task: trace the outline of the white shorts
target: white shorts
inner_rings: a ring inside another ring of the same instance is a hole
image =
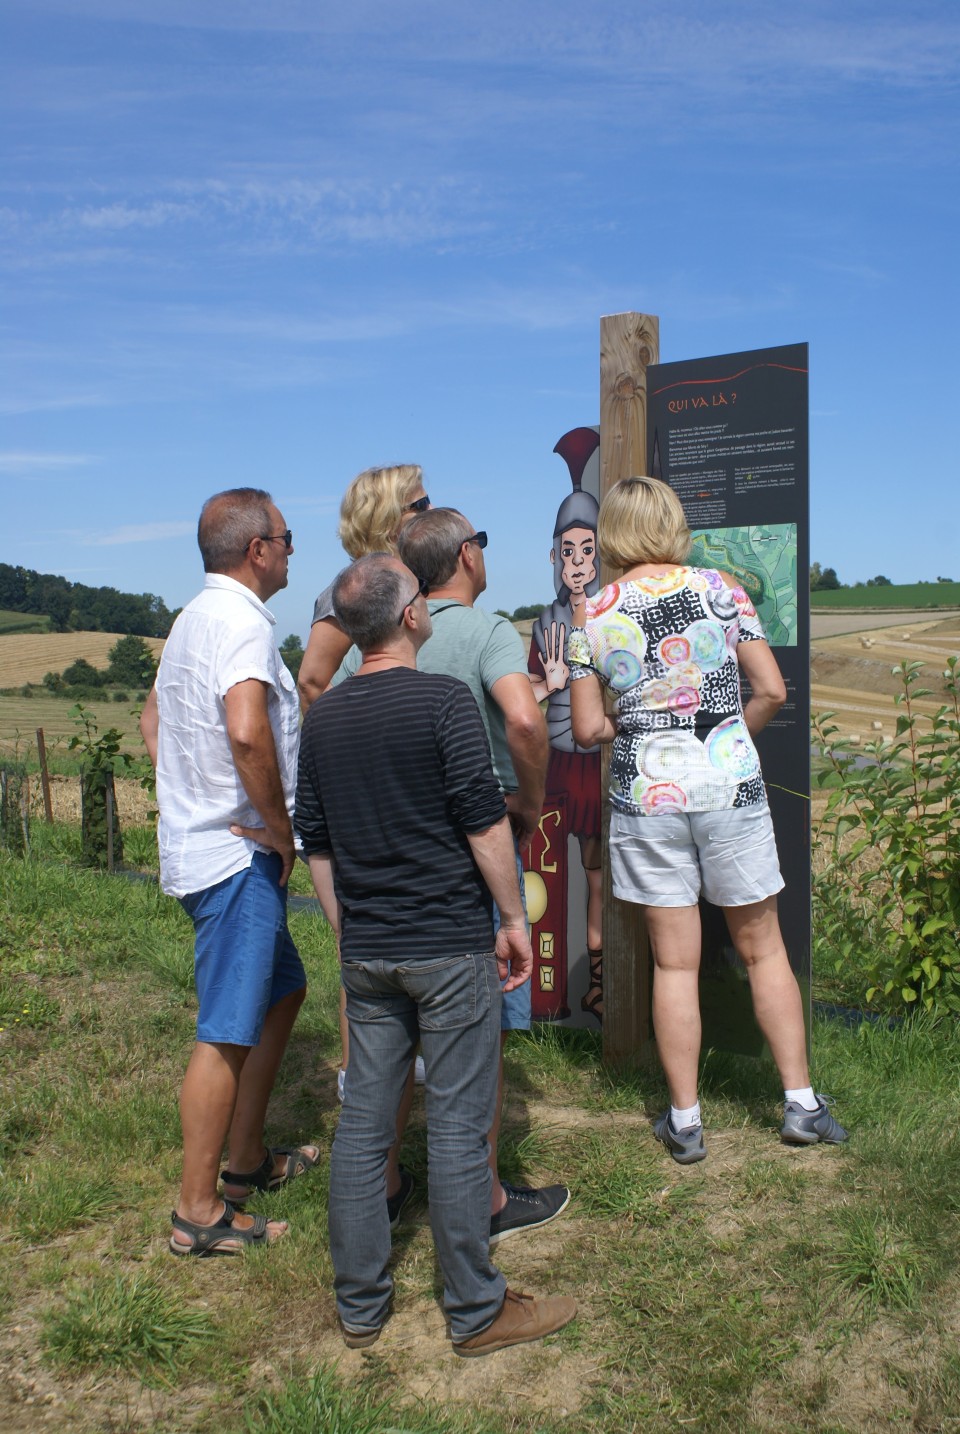
[[[609,846],[613,892],[619,899],[654,907],[681,907],[695,905],[701,895],[717,906],[742,906],[759,902],[783,889],[772,822],[767,803],[739,808],[689,813],[671,811],[655,815],[632,815],[612,811]]]

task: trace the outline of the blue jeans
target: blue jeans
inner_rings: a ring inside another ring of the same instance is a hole
[[[391,1249],[385,1182],[386,1156],[395,1139],[397,1110],[418,1039],[425,1063],[431,1225],[444,1282],[444,1301],[454,1341],[464,1341],[494,1321],[503,1303],[506,1281],[489,1259],[490,1176],[488,1135],[496,1102],[501,993],[493,953],[485,952],[442,959],[342,961],[342,975],[350,1034],[349,1080],[331,1155],[329,1225],[338,1312],[344,1325],[355,1332],[379,1328],[387,1318],[393,1284],[387,1268]]]

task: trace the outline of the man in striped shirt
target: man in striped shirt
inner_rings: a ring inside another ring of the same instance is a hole
[[[430,1207],[454,1349],[472,1357],[549,1334],[574,1318],[575,1304],[567,1297],[533,1298],[510,1291],[489,1257],[491,1175],[487,1139],[496,1100],[501,983],[514,990],[529,979],[532,963],[506,807],[492,768],[480,711],[467,688],[454,678],[416,671],[416,656],[432,629],[419,580],[397,558],[374,554],[342,572],[333,589],[337,620],[363,654],[357,674],[313,703],[303,726],[295,821],[326,916],[338,930],[351,1043],[350,1076],[331,1159],[330,1233],[338,1311],[345,1343],[356,1349],[376,1342],[391,1309],[390,1228],[385,1193],[385,1168],[403,1085],[419,1040],[426,1066]],[[493,938],[492,899],[500,909],[500,929]]]

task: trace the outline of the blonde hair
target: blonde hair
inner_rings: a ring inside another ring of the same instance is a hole
[[[597,530],[597,540],[601,559],[612,568],[622,571],[640,563],[661,563],[684,564],[689,556],[691,536],[680,501],[666,482],[645,476],[636,476],[620,480],[611,488],[600,505]]]
[[[356,476],[346,490],[341,505],[338,535],[345,550],[354,559],[376,552],[397,554],[396,541],[404,511],[423,481],[421,466],[404,464],[385,467],[368,468]]]

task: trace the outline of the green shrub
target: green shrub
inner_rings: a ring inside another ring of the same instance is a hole
[[[114,775],[117,770],[123,772],[133,761],[119,749],[124,734],[112,728],[101,734],[93,713],[77,702],[70,712],[79,730],[67,743],[70,750],[79,752],[82,764],[82,860],[85,865],[98,866],[122,864],[123,858],[123,845],[115,798]]]
[[[922,664],[903,662],[893,669],[904,687],[894,700],[899,708],[894,739],[866,743],[862,758],[837,736],[830,712],[815,719],[814,732],[826,758],[826,768],[816,780],[830,794],[818,838],[829,859],[814,883],[816,947],[833,955],[836,971],[854,967],[863,973],[866,1002],[888,1009],[919,1007],[935,1012],[960,1012],[960,673],[954,656],[943,675],[946,700],[932,717],[917,710],[916,701],[934,694],[919,686]]]

